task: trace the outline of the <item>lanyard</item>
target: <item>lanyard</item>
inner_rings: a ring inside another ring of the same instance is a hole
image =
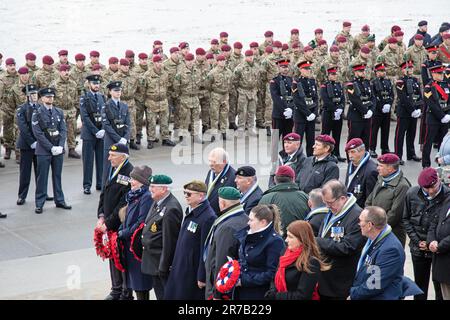
[[[324,225],[323,229],[321,233],[321,237],[324,238],[333,225],[340,220],[342,220],[351,210],[356,203],[356,197],[352,194],[348,194],[349,198],[342,209],[341,210],[337,215],[333,216],[333,214],[330,209],[329,212],[324,221]]]
[[[250,189],[244,194],[242,196],[240,200],[241,204],[245,204],[244,203],[253,192],[257,189],[258,185],[257,183],[254,183]]]
[[[349,187],[353,179],[359,171],[365,164],[365,163],[369,161],[370,157],[370,155],[367,151],[365,155],[359,164],[354,172],[352,172],[352,163],[349,164],[348,174],[349,180],[348,178],[347,188]]]
[[[378,243],[392,232],[392,229],[390,225],[386,225],[385,227],[375,239],[374,239],[373,243],[372,240],[368,239],[364,247],[360,258],[358,264],[357,270],[359,271],[359,270],[362,266],[370,250],[370,252],[371,252],[376,244],[378,244]]]
[[[110,180],[109,178],[110,182],[119,172],[124,165],[128,163],[128,159],[127,159],[123,162],[116,168],[112,174],[111,175],[112,170],[112,166],[110,169]]]

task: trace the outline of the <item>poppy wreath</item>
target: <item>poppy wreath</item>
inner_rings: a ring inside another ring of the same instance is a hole
[[[234,287],[238,281],[240,276],[240,267],[239,262],[228,257],[228,261],[222,266],[218,274],[216,282],[216,289],[221,293],[226,293],[231,292]]]
[[[123,246],[123,244],[118,240],[118,236],[117,232],[112,232],[111,235],[108,235],[110,240],[110,245],[112,254],[112,258],[114,262],[114,264],[118,271],[125,272],[125,269],[120,260],[120,251],[124,248],[119,248],[119,246]]]
[[[131,238],[131,241],[130,250],[132,253],[135,259],[139,261],[140,263],[142,260],[142,254],[141,252],[141,257],[138,256],[140,255],[136,253],[134,248],[135,244],[135,241],[139,241],[142,234],[142,229],[144,228],[145,224],[143,223],[141,223],[137,229],[134,232]]]
[[[111,257],[111,253],[112,255],[111,248],[109,238],[109,232],[105,233],[98,228],[95,228],[94,233],[94,244],[96,252],[96,254],[103,260],[112,258]]]

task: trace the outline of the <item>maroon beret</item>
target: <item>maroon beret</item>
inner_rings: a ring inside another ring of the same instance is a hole
[[[288,134],[283,137],[283,141],[300,141],[301,139],[300,135],[296,133],[290,133]]]
[[[214,59],[214,54],[212,53],[207,53],[206,55],[206,59]]]
[[[102,70],[101,69],[101,65],[99,64],[94,64],[92,67],[92,71]],[[70,66],[69,67],[70,69]]]
[[[110,57],[108,62],[110,63],[108,64],[117,64],[119,61],[120,60],[116,57]]]
[[[387,154],[380,155],[377,159],[379,163],[386,164],[395,164],[399,163],[400,159],[399,158],[396,154],[390,153],[385,153]]]
[[[121,59],[120,60],[120,65],[125,66],[129,66],[130,64],[130,63],[127,59],[123,58]]]
[[[220,36],[221,38],[226,37],[228,37],[229,36],[227,32],[220,32]]]
[[[401,27],[396,25],[395,25],[391,27],[391,33],[395,33],[397,31],[401,30]]]
[[[289,49],[289,45],[285,43],[282,45],[282,50],[288,50]]]
[[[353,24],[350,23],[352,22],[346,21],[344,22],[343,23],[343,27],[349,27]]]
[[[344,43],[348,41],[347,40],[346,37],[342,36],[338,36],[336,39],[336,41],[340,43]]]
[[[303,51],[305,52],[312,51],[313,51],[313,48],[311,46],[307,45],[308,46],[305,46]]]
[[[64,49],[63,49],[58,52],[58,56],[68,55],[68,50]]]
[[[177,47],[174,47],[170,48],[169,52],[171,53],[171,54],[179,51],[179,48]]]
[[[233,44],[233,48],[238,49],[242,49],[243,47],[242,43],[240,42],[236,42]]]
[[[75,60],[78,61],[84,61],[86,58],[84,54],[80,53],[79,53],[75,55]]]
[[[185,59],[186,61],[190,61],[194,60],[195,57],[194,56],[192,53],[188,53],[187,55],[186,53]]]
[[[247,50],[246,49],[245,54],[246,57],[253,56],[254,55],[253,50]]]
[[[16,63],[14,59],[12,58],[7,58],[5,61],[5,65],[15,65]]]
[[[315,140],[320,142],[327,143],[335,145],[335,143],[336,143],[334,138],[328,135],[324,134],[320,135],[318,135],[315,139]]]
[[[320,46],[328,44],[327,43],[327,41],[323,39],[322,39],[318,41],[318,45]]]
[[[369,54],[371,50],[370,49],[370,48],[366,46],[362,46],[360,50],[361,50],[362,53]]]
[[[319,28],[317,29],[315,29],[314,33],[317,34],[323,34],[323,29]]]
[[[265,52],[271,54],[269,53],[273,53],[273,49],[272,46],[268,46],[265,48]]]
[[[100,55],[100,53],[99,52],[94,50],[95,51],[91,51],[90,53],[90,57],[99,57]]]
[[[293,50],[295,48],[299,48],[300,47],[299,42],[294,42],[292,45]]]
[[[25,56],[25,59],[28,60],[32,60],[32,61],[36,60],[36,56],[35,54],[30,52],[29,54],[28,52]]]
[[[43,64],[52,65],[54,62],[53,58],[51,56],[47,55],[45,55],[42,59]]]
[[[450,37],[450,33],[447,33],[442,36],[442,37],[445,41],[445,39],[449,39]]]
[[[61,64],[59,67],[59,71],[68,71],[70,70],[70,66],[66,64]],[[94,68],[91,69],[94,70]]]
[[[152,51],[153,54],[156,55],[161,53],[162,51],[162,49],[160,48],[154,48]]]
[[[362,139],[358,138],[354,138],[350,140],[346,143],[345,150],[346,152],[352,149],[354,149],[363,145],[364,145]]]
[[[154,45],[163,45],[163,43],[159,40],[155,40],[153,44]]]
[[[132,58],[136,55],[135,54],[132,50],[126,50],[125,53],[125,57],[128,58]]]
[[[219,43],[218,39],[212,39],[210,43],[212,45],[218,45]]]
[[[225,56],[223,54],[219,54],[218,56],[217,54],[216,60],[219,61],[225,61]]]
[[[291,179],[295,179],[295,173],[293,169],[289,166],[285,165],[283,165],[278,167],[275,173],[276,176],[281,177],[290,177]]]
[[[418,179],[418,183],[420,187],[425,188],[429,188],[433,186],[437,183],[439,179],[437,170],[431,167],[430,167],[423,169],[419,175]]]
[[[271,31],[266,31],[264,34],[265,37],[272,37],[273,36],[273,32]]]
[[[227,52],[231,51],[231,47],[229,45],[225,44],[221,46],[221,51]]]
[[[205,55],[206,53],[206,51],[202,48],[197,48],[195,53],[197,54],[195,55]]]
[[[273,43],[273,47],[280,48],[282,48],[282,43],[279,41],[274,41]]]
[[[256,42],[251,42],[249,46],[251,48],[258,48],[259,46],[260,45]]]
[[[139,59],[144,59],[142,60],[148,59],[148,55],[145,53],[139,53],[138,56]]]
[[[159,55],[155,55],[152,57],[152,61],[155,63],[156,62],[160,62],[162,61],[162,57]]]
[[[294,34],[299,34],[299,29],[295,28],[291,30],[291,35]]]
[[[178,47],[181,49],[189,48],[189,44],[186,42],[181,42]]]
[[[27,74],[29,73],[29,69],[26,67],[22,67],[18,69],[18,73],[22,75]]]
[[[397,30],[394,34],[395,37],[404,36],[404,32],[400,30],[398,32]]]
[[[395,37],[391,37],[388,39],[388,43],[390,44],[394,44],[398,43],[398,41]]]
[[[424,39],[423,35],[419,34],[416,34],[414,38],[416,40],[423,40]]]
[[[337,45],[332,45],[330,48],[330,52],[339,52],[339,49]]]
[[[361,29],[361,31],[365,32],[369,32],[370,31],[370,27],[368,25],[364,25]]]

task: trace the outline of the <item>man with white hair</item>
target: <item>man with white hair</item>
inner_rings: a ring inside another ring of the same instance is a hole
[[[209,166],[211,169],[208,173],[205,182],[207,186],[207,197],[209,201],[211,206],[218,215],[220,213],[218,197],[218,192],[219,188],[227,186],[236,187],[235,181],[236,175],[236,171],[229,163],[229,156],[225,149],[221,148],[215,148],[209,153],[208,158]]]

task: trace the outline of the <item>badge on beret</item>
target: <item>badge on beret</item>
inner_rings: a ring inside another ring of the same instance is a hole
[[[117,149],[117,146],[113,145],[112,147],[111,145],[111,150],[114,151],[118,150]]]

